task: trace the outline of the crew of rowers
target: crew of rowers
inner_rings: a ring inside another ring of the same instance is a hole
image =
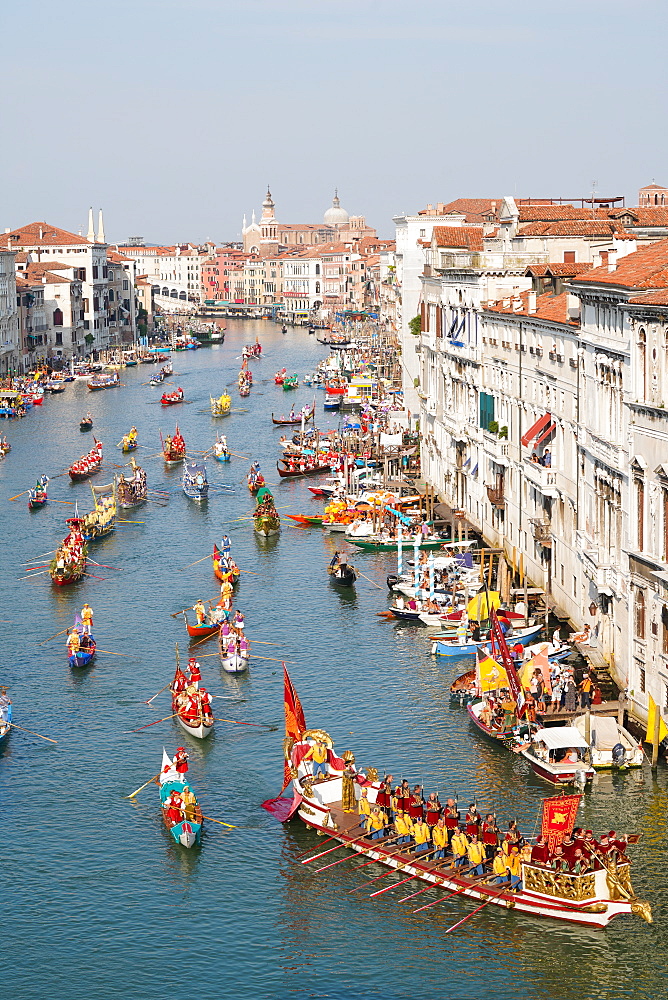
[[[128,504],[135,503],[141,499],[145,499],[147,491],[147,478],[145,470],[138,465],[133,460],[133,474],[131,478],[126,479],[123,472],[120,473],[117,488],[118,501],[122,504]]]
[[[114,496],[103,496],[96,498],[96,507],[84,516],[84,531],[93,537],[101,533],[111,524],[115,521],[117,511]]]
[[[85,603],[81,611],[81,625],[75,625],[68,635],[67,640],[67,648],[69,656],[74,656],[80,651],[86,651],[92,648],[95,644],[93,638],[93,610],[88,603]]]
[[[168,459],[177,457],[181,458],[185,457],[186,451],[185,441],[178,429],[173,436],[167,435],[164,440],[164,456]]]
[[[78,475],[86,475],[98,470],[103,460],[103,447],[101,442],[97,441],[92,449],[85,455],[71,465],[69,472]]]
[[[137,439],[138,433],[136,428],[134,425],[129,432],[122,437],[122,446],[124,450],[130,450],[135,448],[137,444]]]
[[[265,480],[263,475],[260,470],[259,462],[255,461],[251,465],[247,479],[250,491],[254,491],[265,485]]]
[[[190,658],[186,668],[187,673],[178,667],[176,672],[171,690],[174,710],[186,723],[195,727],[203,723],[208,726],[213,725],[213,715],[211,703],[211,695],[205,687],[200,687],[201,677],[200,665],[195,658]]]
[[[81,532],[78,527],[72,525],[68,534],[57,550],[52,565],[53,569],[58,575],[65,576],[67,575],[65,571],[68,566],[77,566],[83,558],[83,552],[85,545],[85,540]]]
[[[230,453],[227,443],[226,435],[220,433],[215,442],[213,448],[215,457],[219,458],[224,457],[228,457]]]
[[[40,499],[46,499],[47,495],[47,487],[50,480],[48,476],[42,475],[37,481],[34,488],[29,491],[29,499],[33,500]]]
[[[163,803],[163,808],[169,821],[174,825],[187,820],[193,823],[197,819],[196,814],[197,800],[189,785],[185,781],[185,775],[188,770],[188,755],[184,747],[179,747],[169,767],[165,766],[164,771],[175,770],[184,783],[182,789],[173,789]]]
[[[591,830],[576,828],[551,850],[542,835],[532,844],[522,836],[514,819],[504,834],[498,827],[495,814],[487,813],[483,819],[475,803],[471,803],[462,822],[456,800],[449,798],[443,807],[436,792],[424,800],[422,787],[416,784],[411,791],[407,780],[392,788],[392,775],[387,775],[374,805],[369,802],[367,788],[362,787],[358,805],[359,824],[371,839],[408,845],[403,851],[412,851],[416,857],[440,863],[450,858],[450,867],[460,869],[460,873],[478,877],[488,874],[494,883],[508,885],[513,891],[522,891],[522,862],[567,874],[580,875],[602,868],[602,859],[611,856],[617,864],[629,862],[626,855],[627,837],[618,838],[614,830],[596,840]]]
[[[287,452],[283,454],[283,461],[289,472],[304,472],[325,467],[330,466],[337,461],[337,456],[330,452],[322,452],[317,455],[309,455],[302,453],[298,455]]]

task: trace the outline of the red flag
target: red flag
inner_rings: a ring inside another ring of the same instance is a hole
[[[285,737],[294,741],[300,740],[302,733],[307,729],[301,703],[292,683],[284,663],[283,662],[284,676],[284,700],[285,722]],[[284,765],[284,782],[281,792],[285,790],[292,778],[290,761],[286,759]]]
[[[543,804],[541,826],[541,832],[547,843],[549,850],[553,851],[555,846],[561,843],[564,836],[571,835],[582,795],[562,795],[544,799]]]

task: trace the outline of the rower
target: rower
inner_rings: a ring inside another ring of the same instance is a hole
[[[189,662],[188,666],[190,677],[190,684],[194,684],[197,689],[201,680],[200,664],[192,658]]]
[[[213,719],[211,701],[211,694],[204,688],[200,688],[200,701],[202,713],[205,722],[209,725],[213,723]]]
[[[183,805],[185,817],[188,821],[192,822],[195,821],[195,810],[197,806],[197,800],[189,785],[184,785],[182,797],[183,797]]]
[[[233,617],[232,621],[232,625],[237,629],[243,629],[245,625],[245,621],[244,616],[241,611],[237,608]]]
[[[177,791],[173,790],[165,801],[163,806],[166,810],[167,818],[175,825],[182,822],[184,805],[183,800]]]
[[[188,770],[188,762],[189,756],[184,747],[178,747],[172,762],[174,767],[179,774],[185,774]]]
[[[478,836],[475,832],[472,836],[467,848],[467,854],[472,874],[476,876],[480,876],[484,874],[484,865],[486,860],[486,856],[484,844],[479,843]]]
[[[415,842],[415,854],[417,855],[425,852],[429,850],[431,839],[431,831],[424,819],[419,819],[415,824],[413,834]]]
[[[76,654],[80,648],[80,638],[78,630],[75,627],[68,636],[67,645],[70,655]]]
[[[206,609],[203,603],[202,599],[198,599],[197,603],[192,607],[196,614],[198,626],[204,626],[206,619]]]

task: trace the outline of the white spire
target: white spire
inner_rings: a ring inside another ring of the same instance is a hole
[[[253,208],[252,215],[252,224],[253,226],[256,224],[256,220],[255,211]]]
[[[98,219],[98,226],[97,243],[106,243],[105,237],[103,219],[103,212],[100,208]]]
[[[247,227],[247,223],[246,214],[244,213],[242,225],[242,236],[245,232]]]
[[[92,243],[95,242],[94,226],[93,221],[93,209],[94,208],[90,207],[88,217],[88,227],[87,240]]]

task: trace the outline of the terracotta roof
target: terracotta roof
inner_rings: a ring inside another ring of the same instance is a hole
[[[107,252],[107,260],[114,262],[132,261],[134,258],[120,252],[109,250]]]
[[[580,262],[562,263],[532,264],[527,267],[524,273],[533,277],[540,277],[549,274],[553,276],[564,277],[571,277],[589,270],[594,266],[590,263]]]
[[[318,231],[323,230],[334,231],[335,227],[325,223],[320,224],[277,224],[278,231]]]
[[[647,185],[640,189],[641,191],[656,190],[666,191],[668,189],[662,186],[655,183],[650,183],[652,184]]]
[[[631,234],[627,233],[621,225],[613,220],[589,219],[582,219],[578,220],[568,220],[553,222],[534,222],[521,229],[520,238],[532,236],[543,237],[576,236],[600,238],[634,238]]]
[[[539,277],[544,276],[547,272],[549,264],[531,264],[526,268],[525,272],[524,272],[526,276]]]
[[[654,206],[642,207],[624,208],[615,210],[608,213],[611,218],[619,218],[627,215],[631,215],[631,221],[626,224],[633,227],[650,227],[654,226],[659,227],[663,227],[668,226],[668,207]]]
[[[520,204],[518,208],[519,216],[519,222],[551,221],[574,220],[591,218],[591,211],[586,208],[577,208],[570,204],[557,205],[553,204]]]
[[[668,287],[668,240],[661,240],[627,255],[619,260],[615,271],[609,271],[607,266],[598,267],[585,274],[573,278],[575,283],[602,284],[616,285],[624,288],[655,289]]]
[[[668,288],[654,291],[631,297],[628,300],[629,303],[640,304],[668,306]]]
[[[483,231],[481,228],[453,227],[435,226],[433,230],[433,240],[437,247],[454,248],[465,248],[472,251],[483,251]]]
[[[510,297],[510,303],[507,307],[503,305],[504,299],[487,306],[487,311],[511,315],[528,316],[554,323],[561,323],[571,326],[580,326],[577,322],[570,319],[568,313],[568,293],[564,292],[556,296],[548,293],[536,297],[536,313],[528,313],[528,305],[529,291],[525,291],[518,296]],[[513,308],[513,301],[518,298],[522,301],[521,308]]]
[[[39,282],[44,275],[47,279],[47,283],[66,282],[70,282],[72,279],[54,274],[54,270],[74,270],[74,266],[56,261],[52,261],[47,264],[42,262],[33,262],[29,264],[23,273],[26,276]]]
[[[0,249],[12,249],[21,247],[40,246],[44,245],[51,246],[69,245],[92,246],[85,237],[64,230],[44,222],[35,222],[10,232],[0,235]]]
[[[502,199],[470,198],[460,198],[446,204],[438,204],[434,213],[439,215],[460,214],[464,216],[467,223],[474,224],[481,224],[484,220],[483,215],[495,210],[501,203]],[[426,214],[430,210],[426,209],[417,214]]]

